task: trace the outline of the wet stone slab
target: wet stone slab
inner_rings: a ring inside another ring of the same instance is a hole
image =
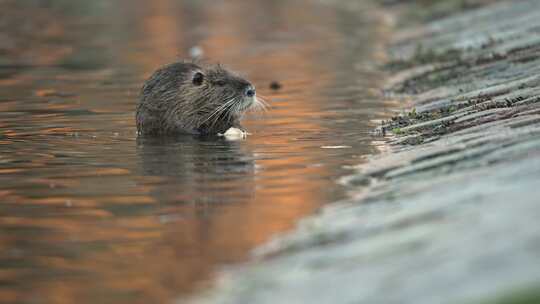
[[[540,1],[484,1],[480,6],[422,24],[410,24],[397,32],[391,50],[391,62],[386,66],[393,71],[385,90],[391,98],[404,98],[411,103],[402,114],[382,124],[381,133],[391,134],[389,152],[373,157],[354,174],[339,181],[349,187],[351,199],[325,208],[318,214],[302,221],[295,231],[277,238],[254,252],[254,261],[241,267],[224,271],[217,288],[194,300],[198,303],[486,303],[536,303],[540,302],[540,252],[539,196],[540,188]],[[410,12],[401,8],[399,17],[405,18]]]

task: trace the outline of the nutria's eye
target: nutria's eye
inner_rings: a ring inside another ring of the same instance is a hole
[[[198,72],[194,74],[193,77],[192,81],[194,85],[198,86],[202,84],[204,79],[204,74]]]
[[[226,81],[224,80],[218,80],[214,83],[218,86],[224,86],[226,83]]]

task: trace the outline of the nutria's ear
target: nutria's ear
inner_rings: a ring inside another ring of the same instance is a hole
[[[202,84],[204,79],[204,74],[203,74],[200,72],[196,72],[193,76],[192,81],[194,85],[198,86]]]

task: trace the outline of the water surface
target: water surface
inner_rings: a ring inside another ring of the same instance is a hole
[[[292,227],[298,219],[315,211],[321,205],[345,197],[335,180],[346,172],[345,166],[357,163],[378,149],[368,133],[385,110],[377,95],[381,78],[375,71],[381,32],[366,3],[355,10],[306,0],[284,1],[175,1],[171,0],[73,1],[3,1],[0,50],[0,298],[2,303],[164,303],[205,286],[219,266],[244,260],[251,249],[276,234]],[[187,56],[194,46],[201,48],[208,62],[220,62],[248,77],[272,106],[266,115],[249,115],[243,124],[253,134],[243,141],[201,140],[190,137],[159,139],[137,138],[133,113],[142,82],[159,66]],[[268,87],[273,80],[284,86],[276,92]]]

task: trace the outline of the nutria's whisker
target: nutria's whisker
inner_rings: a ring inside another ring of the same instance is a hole
[[[214,118],[211,124],[209,125],[212,127],[216,124],[223,115],[227,116],[227,121],[230,121],[232,117],[226,113],[235,113],[236,109],[232,111],[231,110],[232,108],[237,106],[238,102],[237,103],[238,98],[233,98],[233,99],[226,103],[222,108],[219,114],[214,116]]]
[[[265,99],[257,97],[257,101],[262,108],[266,111],[270,106],[266,101]]]
[[[263,96],[259,94],[257,96],[258,101],[259,101],[264,104],[264,105],[266,108],[270,108],[271,107],[267,101],[267,97]]]
[[[224,110],[227,106],[235,101],[235,98],[232,98],[225,103],[219,107],[208,116],[207,118],[200,122],[201,125],[206,122],[211,118],[217,114],[221,112],[220,111]],[[219,118],[219,115],[218,116]]]
[[[208,120],[218,113],[230,103],[233,102],[234,98],[232,98],[230,99],[220,106],[213,112],[210,113],[206,119],[202,121],[202,123],[206,122]]]
[[[267,112],[267,105],[257,97],[256,96],[252,105],[249,110],[251,110],[255,112]]]
[[[267,96],[265,96],[259,93],[257,93],[257,97],[260,97],[265,100],[267,99]]]

